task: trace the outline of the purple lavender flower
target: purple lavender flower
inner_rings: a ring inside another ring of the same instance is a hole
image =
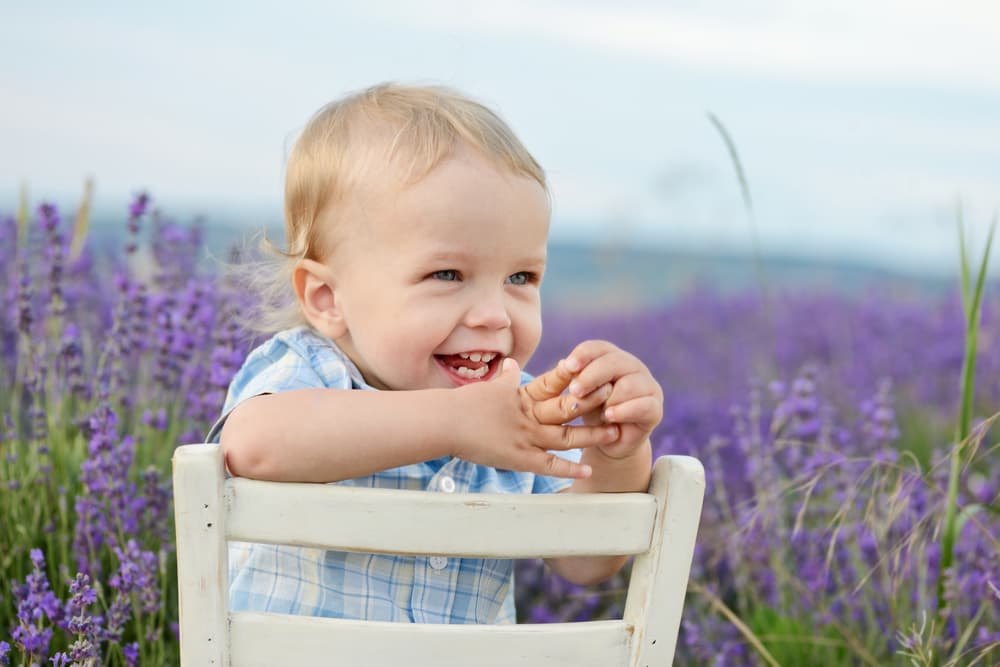
[[[141,503],[136,503],[136,510],[141,506],[146,512],[144,524],[151,534],[158,536],[161,543],[168,547],[171,543],[173,524],[170,504],[171,496],[170,480],[164,480],[159,470],[152,466],[148,466],[142,473]]]
[[[155,413],[150,409],[143,410],[142,419],[142,423],[158,431],[165,431],[169,425],[167,419],[167,412],[163,407],[157,409]]]
[[[73,664],[73,659],[66,653],[61,651],[56,653],[51,657],[50,661],[54,667],[71,667]]]
[[[127,667],[134,667],[138,665],[139,655],[139,645],[136,641],[123,646],[122,649],[123,655],[125,659]]]
[[[151,614],[157,612],[161,603],[158,582],[159,559],[154,552],[141,549],[135,540],[129,539],[123,547],[115,546],[113,550],[119,561],[117,572],[109,578],[109,585],[127,595],[134,595],[139,601],[140,610],[144,613]]]
[[[100,640],[103,620],[101,616],[91,613],[90,609],[97,601],[97,593],[90,583],[90,577],[83,573],[78,573],[70,586],[70,598],[65,605],[64,620],[61,626],[70,634],[75,635],[75,641],[70,645],[69,657],[74,664],[96,664],[100,657]]]
[[[802,442],[815,442],[820,434],[820,406],[816,391],[817,369],[810,365],[803,369],[793,381],[789,392],[777,406],[772,417],[771,431],[776,436],[781,435]],[[778,385],[771,384],[771,392],[775,391]]]
[[[12,629],[12,636],[15,645],[19,647],[28,658],[42,660],[47,656],[54,629],[47,623],[58,623],[61,619],[61,605],[52,590],[44,570],[45,560],[40,549],[32,549],[30,553],[33,569],[22,585],[14,587],[14,597],[17,602],[17,613],[18,625]]]
[[[56,205],[49,203],[43,203],[38,208],[38,217],[40,221],[40,225],[45,234],[45,249],[44,254],[47,262],[48,292],[49,313],[57,320],[61,320],[66,309],[62,287],[66,248],[64,238],[60,230],[60,224],[61,220]]]
[[[84,364],[81,334],[78,326],[72,322],[67,324],[64,330],[57,360],[56,368],[71,396],[81,401],[86,401],[90,399],[91,393],[84,374]]]
[[[140,192],[132,201],[129,207],[129,219],[137,219],[142,217],[146,211],[150,201],[150,196],[145,192]]]
[[[28,423],[27,433],[28,439],[40,458],[40,472],[46,475],[50,464],[48,460],[49,448],[47,443],[48,437],[48,424],[45,406],[45,388],[47,368],[37,355],[33,355],[34,363],[29,371],[25,387]]]
[[[128,593],[118,590],[108,610],[105,632],[105,636],[107,640],[118,643],[121,640],[125,627],[131,618],[132,614],[132,605]]]
[[[128,237],[128,241],[125,247],[126,255],[132,255],[138,250],[138,234],[140,230],[140,222],[147,210],[150,200],[149,194],[141,191],[133,200],[129,206],[129,213],[127,227]]]
[[[878,449],[893,442],[898,438],[900,433],[896,421],[895,411],[892,404],[892,383],[890,379],[886,378],[880,382],[877,394],[871,399],[862,403],[861,410],[864,420],[862,431],[868,441],[867,446],[873,450]]]
[[[136,484],[128,478],[134,455],[134,440],[129,436],[119,437],[117,414],[107,405],[100,405],[85,424],[84,432],[88,439],[88,457],[81,465],[81,480],[84,486],[83,492],[76,498],[77,520],[74,544],[80,571],[95,575],[96,562],[92,557],[103,544],[116,545],[120,534],[134,534],[138,529],[138,518],[141,514],[143,500],[138,496]]]
[[[18,331],[25,336],[30,336],[36,319],[34,314],[32,280],[27,263],[23,260],[19,262],[18,281],[19,289],[17,295],[18,314],[17,318],[18,326]]]

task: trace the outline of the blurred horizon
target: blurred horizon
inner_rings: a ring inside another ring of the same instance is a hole
[[[632,238],[595,237],[587,239],[551,237],[548,263],[542,291],[543,306],[549,313],[621,314],[668,306],[675,301],[701,293],[741,297],[764,294],[775,296],[808,293],[819,293],[856,298],[938,298],[958,295],[959,261],[956,250],[955,265],[946,271],[906,269],[858,258],[807,256],[793,252],[762,252],[759,256],[745,250],[635,242]],[[200,263],[210,271],[222,270],[222,264],[230,260],[230,251],[256,252],[262,232],[280,245],[284,230],[270,220],[253,226],[210,216],[178,216],[169,209],[160,212],[153,206],[154,216],[185,227],[196,226],[201,230],[202,248]],[[120,250],[126,239],[126,215],[93,210],[88,231],[89,241],[102,255]],[[65,230],[71,227],[76,208],[59,204]],[[151,218],[140,222],[140,239],[150,236]],[[140,263],[153,260],[140,254]]]
[[[790,244],[754,244],[752,223],[744,214],[743,228],[718,238],[678,237],[642,228],[627,220],[587,221],[569,221],[553,217],[549,243],[593,248],[595,252],[639,251],[648,253],[735,257],[751,262],[757,257],[818,264],[861,267],[889,275],[934,281],[956,276],[960,268],[958,213],[956,209],[950,230],[951,238],[947,241],[939,262],[915,262],[904,253],[885,253],[879,246],[859,247],[852,252],[836,247],[826,249]],[[185,225],[199,220],[207,229],[210,250],[224,253],[226,237],[238,242],[266,230],[271,240],[284,241],[283,213],[278,205],[240,206],[208,206],[159,200],[155,191],[135,190],[151,194],[151,211]],[[121,197],[113,206],[98,194],[88,216],[106,241],[117,231],[124,234],[128,207],[133,197]],[[28,191],[28,204],[33,209],[44,201],[56,203],[64,219],[75,217],[81,198],[80,194],[57,197],[35,197]],[[970,229],[969,221],[964,219],[967,247],[974,257],[979,255],[985,240],[985,230]],[[19,206],[19,199],[0,195],[0,215],[14,215]],[[1000,274],[1000,263],[992,261],[989,276]]]

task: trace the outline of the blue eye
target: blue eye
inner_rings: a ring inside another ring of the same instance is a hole
[[[459,279],[459,273],[455,270],[443,270],[439,271],[436,271],[431,274],[431,277],[437,280],[448,281],[455,281]]]
[[[518,272],[508,277],[506,282],[515,285],[524,285],[532,282],[534,278],[534,274],[530,272]]]

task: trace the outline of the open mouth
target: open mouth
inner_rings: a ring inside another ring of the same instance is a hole
[[[473,382],[486,380],[494,376],[503,358],[500,353],[491,351],[476,351],[444,355],[435,355],[436,360],[456,384],[465,384]]]

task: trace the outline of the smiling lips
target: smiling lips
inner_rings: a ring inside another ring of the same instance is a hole
[[[498,364],[493,362],[498,361],[501,357],[500,353],[479,351],[475,352],[466,352],[448,355],[436,355],[437,361],[460,383],[482,380],[492,375]]]

